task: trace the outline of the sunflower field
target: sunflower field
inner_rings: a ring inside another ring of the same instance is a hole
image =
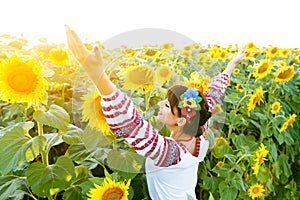
[[[138,155],[134,151],[124,140],[113,135],[106,123],[99,103],[101,98],[83,70],[65,44],[50,43],[44,38],[40,38],[37,44],[29,45],[26,38],[3,34],[0,39],[0,199],[35,199],[61,199],[68,200],[101,199],[136,200],[149,199],[143,165],[144,159]],[[248,53],[231,75],[224,98],[218,103],[213,111],[212,121],[206,137],[211,141],[208,155],[199,166],[196,193],[198,199],[218,200],[243,199],[298,199],[300,195],[300,123],[299,119],[300,103],[300,48],[283,48],[271,45],[260,47],[253,42],[249,42],[243,47]],[[176,50],[171,42],[159,45],[146,45],[138,49],[123,46],[113,49],[107,49],[100,41],[84,43],[89,50],[95,45],[101,46],[106,67],[106,72],[114,83],[131,97],[140,113],[158,129],[162,135],[169,135],[168,130],[157,122],[155,116],[158,109],[157,102],[165,98],[167,88],[175,83],[182,83],[199,89],[204,93],[208,91],[209,83],[213,77],[224,70],[227,64],[240,47],[236,45],[224,47],[212,44],[203,46],[199,42]]]

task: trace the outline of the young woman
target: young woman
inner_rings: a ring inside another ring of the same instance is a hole
[[[195,190],[197,179],[197,173],[199,162],[203,161],[208,149],[209,145],[208,141],[205,136],[212,108],[217,100],[222,96],[226,89],[228,78],[237,64],[242,60],[246,53],[239,51],[235,57],[228,64],[227,68],[220,74],[213,79],[209,87],[209,92],[204,95],[199,91],[193,88],[188,88],[182,85],[176,85],[169,88],[166,99],[158,103],[160,108],[157,119],[169,127],[171,134],[169,138],[161,135],[138,113],[129,97],[118,89],[109,79],[104,69],[102,57],[99,48],[95,47],[93,51],[89,52],[85,47],[76,33],[68,27],[66,27],[67,39],[69,47],[74,55],[82,65],[85,70],[98,89],[101,96],[101,103],[103,112],[112,131],[119,136],[124,138],[129,144],[133,146],[138,154],[146,157],[146,174],[149,193],[153,200],[186,200],[189,195],[196,200]]]

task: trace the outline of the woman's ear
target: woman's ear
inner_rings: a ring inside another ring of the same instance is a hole
[[[182,117],[177,121],[176,125],[177,124],[179,126],[184,126],[186,123],[186,119]]]

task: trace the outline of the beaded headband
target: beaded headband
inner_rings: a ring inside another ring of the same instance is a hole
[[[201,110],[200,102],[203,100],[202,98],[198,96],[199,94],[197,90],[192,88],[188,88],[180,97],[180,101],[178,106],[181,110],[181,114],[185,116],[188,123],[192,117],[196,115],[196,110]]]

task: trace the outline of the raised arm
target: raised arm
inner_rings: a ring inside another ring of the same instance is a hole
[[[94,47],[93,51],[88,51],[83,43],[76,33],[76,32],[72,30],[66,24],[65,29],[66,27],[66,33],[68,45],[73,54],[80,63],[84,68],[90,78],[97,87],[97,88],[101,95],[108,95],[112,93],[115,87],[115,85],[111,82],[104,69],[103,60],[99,47],[97,46]]]
[[[232,60],[228,63],[226,68],[222,73],[215,77],[214,77],[209,86],[208,92],[207,92],[206,96],[209,106],[210,110],[212,111],[215,104],[221,97],[224,93],[226,89],[228,84],[228,80],[235,67],[238,65],[247,53],[247,51],[242,52],[242,50],[239,50],[234,56]]]
[[[226,90],[228,84],[228,80],[235,67],[238,65],[247,53],[248,52],[242,52],[240,49],[235,56],[233,58],[227,65],[226,69],[221,73],[215,77],[214,77],[209,86],[208,91],[205,95],[209,106],[209,110],[212,112],[217,101],[219,100]],[[209,124],[209,121],[202,126],[202,132],[205,134]]]
[[[143,156],[148,157],[153,160],[156,165],[164,167],[178,163],[180,161],[181,155],[185,153],[183,149],[179,147],[173,139],[161,136],[152,126],[152,125],[142,118],[137,111],[131,99],[124,93],[119,90],[110,80],[104,70],[103,61],[99,48],[95,47],[93,51],[89,52],[85,47],[76,33],[68,27],[66,27],[68,45],[76,59],[79,61],[91,79],[97,87],[101,95],[101,99],[102,111],[111,130],[117,135],[124,138],[131,146],[135,148],[136,152]]]

